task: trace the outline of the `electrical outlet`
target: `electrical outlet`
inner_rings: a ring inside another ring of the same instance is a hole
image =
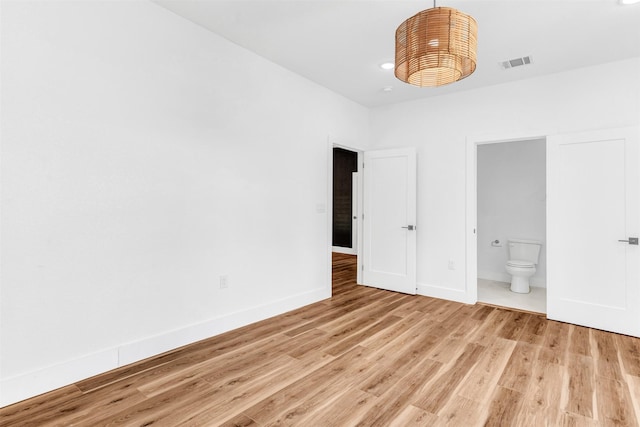
[[[228,282],[228,276],[226,275],[221,275],[219,278],[219,287],[220,289],[224,289],[228,288],[229,283]]]
[[[448,263],[448,269],[451,270],[455,270],[455,264],[454,260],[449,260]]]

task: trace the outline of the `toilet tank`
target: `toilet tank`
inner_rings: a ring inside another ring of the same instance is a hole
[[[533,240],[515,239],[509,239],[509,259],[533,262],[534,264],[538,263],[542,242]]]

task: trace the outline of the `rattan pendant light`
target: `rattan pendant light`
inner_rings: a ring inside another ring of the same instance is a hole
[[[434,7],[420,12],[403,22],[396,31],[395,55],[395,77],[407,83],[422,87],[431,87],[449,84],[465,78],[475,71],[477,58],[476,52],[477,44],[477,24],[474,18],[455,9],[446,7],[435,7],[435,0]]]

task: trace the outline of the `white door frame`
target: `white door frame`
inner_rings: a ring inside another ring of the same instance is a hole
[[[337,142],[335,139],[330,136],[328,138],[328,173],[327,202],[328,228],[327,232],[328,240],[327,251],[328,249],[328,275],[327,284],[328,282],[329,295],[331,295],[332,283],[332,257],[333,247],[332,242],[333,232],[333,148],[340,148],[357,153],[357,172],[361,178],[362,174],[362,168],[364,153],[363,149]],[[361,218],[363,206],[363,186],[362,188],[363,179],[358,179],[357,184],[358,188],[357,195],[357,227],[356,231],[357,237],[356,245],[357,267],[357,284],[362,284],[362,255],[361,251],[362,245],[362,222]]]
[[[476,136],[467,136],[466,141],[466,228],[465,232],[466,258],[465,262],[466,266],[465,280],[466,284],[465,288],[466,294],[465,303],[474,304],[477,302],[477,146],[481,145],[525,141],[539,139],[545,139],[550,132],[533,131],[535,132],[507,133]]]

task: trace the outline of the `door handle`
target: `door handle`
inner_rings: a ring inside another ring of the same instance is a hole
[[[629,237],[628,240],[617,240],[620,242],[625,242],[631,245],[639,245],[639,238],[635,237]]]
[[[408,229],[410,231],[415,230],[416,227],[413,225],[407,225],[409,226],[404,226],[400,228]]]

